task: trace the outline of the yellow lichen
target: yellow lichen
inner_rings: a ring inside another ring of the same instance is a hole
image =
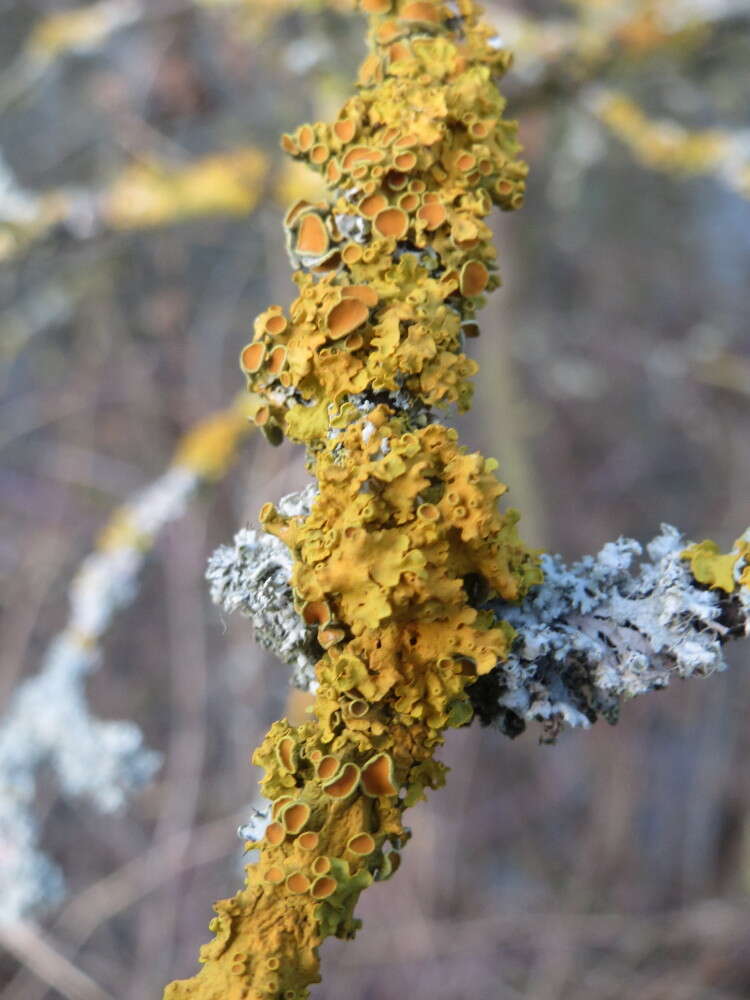
[[[750,588],[750,539],[743,537],[736,541],[732,551],[723,555],[718,544],[708,539],[694,544],[682,552],[682,557],[690,562],[692,574],[698,582],[713,589],[719,589],[731,594],[741,586]]]
[[[512,209],[522,201],[526,168],[518,159],[514,125],[502,118],[504,103],[492,83],[492,74],[504,71],[509,57],[488,47],[486,34],[471,10],[464,11],[463,39],[444,31],[446,8],[440,3],[410,4],[399,13],[389,4],[372,19],[373,52],[362,71],[367,78],[358,95],[347,102],[334,125],[303,126],[283,144],[292,155],[322,170],[312,153],[321,143],[336,153],[336,171],[323,170],[330,196],[327,204],[302,202],[287,215],[288,245],[297,265],[300,292],[283,333],[270,331],[261,318],[255,328],[255,341],[267,347],[260,369],[244,365],[251,389],[266,397],[269,409],[261,414],[293,439],[314,445],[328,419],[317,407],[365,390],[394,392],[403,387],[431,406],[470,405],[469,379],[477,368],[461,351],[461,317],[470,319],[484,292],[498,285],[490,230],[483,221],[494,203]],[[361,307],[343,304],[349,286],[367,285],[377,297],[377,307],[368,317]],[[271,348],[280,345],[287,349],[288,368],[281,374],[270,368]],[[397,36],[401,47],[396,60],[391,43]],[[361,336],[343,340],[354,329]],[[436,252],[442,267],[434,268]]]
[[[590,101],[591,109],[604,124],[630,151],[638,161],[651,169],[681,177],[713,175],[746,198],[750,197],[750,167],[747,144],[742,134],[716,128],[691,131],[673,120],[650,119],[639,106],[625,94],[599,87]]]
[[[515,125],[502,117],[504,103],[493,82],[507,67],[508,55],[492,47],[473,0],[459,0],[459,14],[442,0],[360,0],[370,19],[370,53],[362,67],[358,94],[346,103],[334,124],[305,125],[282,141],[286,152],[320,170],[329,190],[325,202],[298,201],[284,221],[299,294],[287,312],[274,305],[255,320],[253,341],[240,355],[255,423],[308,445],[309,465],[319,488],[308,516],[285,516],[267,503],[259,516],[264,527],[287,544],[293,557],[292,587],[299,616],[317,634],[321,648],[312,717],[302,725],[276,722],[252,758],[263,770],[262,791],[272,802],[272,821],[261,840],[248,845],[261,853],[237,897],[217,903],[216,939],[202,952],[202,974],[167,987],[166,1000],[266,1000],[308,996],[308,985],[318,981],[318,947],[326,936],[351,937],[358,927],[353,910],[363,888],[396,872],[408,834],[402,812],[444,782],[445,768],[433,758],[449,727],[464,725],[473,716],[468,688],[507,655],[512,629],[472,602],[467,580],[480,578],[485,595],[515,601],[541,578],[535,557],[517,537],[517,514],[497,507],[505,488],[493,475],[497,463],[461,449],[456,432],[434,422],[431,407],[468,406],[476,364],[463,354],[463,336],[476,334],[475,314],[484,293],[498,284],[490,231],[484,220],[494,203],[509,209],[521,203],[526,168],[516,159]]]
[[[56,57],[70,51],[85,51],[93,48],[105,40],[111,32],[133,20],[138,12],[134,5],[118,3],[107,0],[100,0],[87,6],[61,11],[56,11],[41,18],[33,28],[26,44],[26,50],[31,60],[47,64]]]
[[[261,196],[269,166],[267,157],[253,147],[210,156],[191,164],[173,166],[156,161],[142,160],[126,168],[103,194],[101,208],[103,220],[114,229],[129,229],[161,225],[200,215],[247,215],[254,209]]]
[[[220,478],[224,475],[236,454],[238,443],[246,434],[251,408],[246,397],[238,397],[234,404],[225,410],[213,415],[198,425],[182,439],[173,459],[173,464],[186,468],[203,478],[211,480]]]

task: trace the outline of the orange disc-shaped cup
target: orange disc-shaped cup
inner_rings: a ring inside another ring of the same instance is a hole
[[[481,261],[474,260],[466,263],[461,271],[460,280],[460,286],[461,292],[464,296],[471,297],[479,295],[484,291],[488,283],[489,277],[489,271]]]
[[[300,802],[295,802],[290,804],[285,808],[281,818],[284,825],[288,833],[293,834],[300,832],[307,822],[310,816],[310,808],[306,803]]]
[[[281,739],[277,747],[277,756],[279,761],[286,771],[293,772],[295,768],[294,755],[295,744],[292,738],[287,736]]]
[[[380,754],[369,761],[362,770],[362,783],[365,793],[372,797],[398,794],[393,782],[393,762],[387,754]]]
[[[368,320],[369,312],[367,307],[361,300],[354,298],[344,298],[329,311],[327,318],[327,324],[331,337],[338,339],[350,333]]]
[[[314,213],[308,213],[302,218],[299,229],[296,247],[297,252],[301,254],[319,256],[325,253],[329,247],[329,237],[322,218]]]
[[[409,221],[407,214],[399,208],[390,208],[382,211],[376,216],[374,223],[375,228],[382,236],[400,239],[404,237],[408,229]]]
[[[348,849],[359,856],[366,856],[373,852],[376,846],[374,838],[369,833],[361,833],[350,838],[347,845]]]
[[[336,880],[329,876],[321,876],[313,883],[312,892],[313,898],[320,900],[327,898],[333,894],[337,888],[337,884]]]
[[[324,782],[331,781],[338,772],[341,765],[339,758],[333,755],[325,755],[319,762],[317,768],[317,775],[320,780]]]
[[[355,764],[348,762],[342,769],[340,775],[333,780],[323,786],[326,793],[333,798],[343,799],[353,792],[358,783],[360,775],[360,770]]]
[[[302,894],[308,891],[310,887],[310,881],[302,872],[294,872],[287,877],[286,882],[287,887],[293,894]]]
[[[272,846],[277,846],[281,844],[285,837],[286,831],[280,822],[273,822],[266,828],[265,839]]]
[[[266,349],[264,344],[255,342],[249,345],[244,348],[241,355],[241,365],[246,372],[255,373],[261,368],[265,355]]]

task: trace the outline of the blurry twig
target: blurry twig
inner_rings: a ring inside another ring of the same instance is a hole
[[[732,132],[719,129],[691,131],[674,121],[649,119],[638,105],[625,94],[606,88],[595,88],[584,97],[586,106],[630,151],[638,162],[654,170],[680,177],[713,176],[744,197],[750,199],[750,130]]]
[[[80,291],[77,287],[66,287],[58,278],[36,284],[32,291],[3,312],[0,322],[0,392],[4,393],[10,369],[25,348],[35,337],[51,327],[65,322],[73,313]]]
[[[107,233],[160,226],[202,216],[233,215],[243,216],[251,213],[263,194],[269,164],[266,155],[249,145],[209,156],[188,164],[174,164],[146,156],[126,167],[100,191],[72,188],[62,188],[36,194],[24,189],[0,156],[0,262],[10,259],[33,243],[57,233],[63,233],[77,240],[87,240]]]
[[[52,930],[60,934],[69,952],[74,955],[100,926],[185,872],[213,862],[229,854],[238,847],[233,830],[246,816],[247,809],[189,830],[181,830],[155,843],[146,851],[82,891],[67,903],[55,920]],[[0,994],[3,1000],[40,1000],[44,993],[36,989],[30,978],[30,967],[21,969]],[[16,955],[25,963],[25,956]]]
[[[56,59],[69,53],[91,51],[102,45],[115,31],[131,25],[144,15],[147,9],[139,0],[101,0],[97,2],[68,10],[51,12],[38,20],[31,32],[22,53],[25,62],[44,68],[48,66]],[[160,13],[157,4],[155,12]]]
[[[59,61],[69,55],[91,54],[102,48],[116,31],[133,26],[143,20],[163,19],[179,14],[191,6],[191,0],[170,0],[170,2],[151,5],[143,0],[100,0],[80,7],[48,13],[37,21],[15,59],[0,75],[0,111],[23,99]]]
[[[147,21],[168,19],[193,8],[240,10],[247,15],[255,29],[260,30],[270,21],[298,9],[332,7],[351,10],[350,0],[169,0],[153,5],[146,0],[99,0],[93,3],[70,9],[48,13],[37,21],[17,56],[0,76],[0,112],[19,101],[44,79],[46,75],[58,62],[71,55],[92,54],[104,47],[115,33]]]
[[[570,90],[606,75],[609,68],[621,59],[638,60],[670,47],[689,49],[706,41],[706,33],[747,18],[748,10],[745,0],[619,0],[615,2],[568,0],[566,17],[539,18],[520,14],[503,6],[501,45],[515,52],[516,104],[534,103],[556,90]],[[169,0],[153,6],[141,0],[101,0],[88,5],[45,15],[36,23],[14,63],[0,77],[0,110],[39,82],[58,61],[73,54],[92,53],[103,47],[116,32],[149,20],[170,18],[192,8],[239,16],[255,38],[267,31],[269,24],[292,12],[326,10],[352,11],[354,0]]]
[[[514,52],[514,104],[529,104],[543,102],[553,93],[574,91],[590,82],[606,77],[612,67],[623,62],[637,62],[669,49],[684,53],[704,44],[708,35],[725,26],[730,27],[747,18],[749,11],[743,0],[606,0],[567,0],[572,15],[564,18],[535,18],[503,8],[501,44]]]
[[[703,383],[742,394],[750,397],[750,360],[733,354],[725,354],[715,358],[694,362],[691,373],[694,378]]]
[[[37,927],[25,922],[17,921],[11,925],[3,925],[0,929],[0,944],[31,970],[40,978],[67,1000],[116,1000],[113,996],[69,961]]]
[[[566,19],[535,19],[503,12],[503,32],[497,43],[516,52],[514,107],[546,100],[556,92],[581,92],[582,102],[648,166],[678,174],[713,174],[746,197],[750,191],[750,136],[717,129],[691,133],[675,122],[650,121],[627,96],[597,86],[618,61],[640,61],[668,48],[678,55],[704,45],[707,33],[747,15],[747,6],[737,0],[635,0],[617,4],[572,0],[573,16]],[[0,157],[0,261],[7,260],[39,240],[60,232],[80,241],[111,232],[159,226],[198,216],[249,215],[262,197],[270,167],[267,155],[250,146],[212,155],[192,163],[180,163],[162,155],[140,154],[102,189],[63,188],[40,192],[28,191]],[[150,9],[139,0],[105,0],[85,7],[51,14],[38,21],[18,59],[21,66],[11,75],[15,81],[35,76],[68,53],[94,50],[118,30],[146,18],[165,17],[191,7],[187,0]],[[192,0],[192,7],[240,12],[255,21],[258,32],[270,20],[294,9],[352,6],[345,0]],[[274,186],[288,186],[283,176]],[[2,107],[3,83],[0,79],[0,103]]]
[[[115,512],[103,531],[94,552],[85,559],[70,588],[71,611],[66,627],[53,639],[39,673],[23,683],[15,693],[0,730],[0,924],[11,923],[38,906],[51,904],[62,894],[62,877],[53,864],[37,849],[38,829],[32,813],[37,769],[44,760],[53,763],[66,795],[87,797],[103,810],[117,809],[129,794],[149,780],[158,764],[157,756],[143,748],[140,731],[133,723],[101,721],[90,716],[85,693],[86,677],[98,666],[100,640],[116,614],[135,597],[137,576],[163,526],[177,518],[201,483],[221,478],[231,465],[239,444],[249,431],[245,399],[238,399],[233,405],[198,424],[179,444],[171,466],[160,478]]]
[[[595,2],[591,0],[568,0],[576,16],[563,19],[538,19],[504,10],[501,44],[515,53],[513,106],[548,105],[555,97],[579,94],[582,105],[623,142],[642,165],[677,176],[713,176],[744,197],[750,197],[750,133],[717,128],[693,131],[672,120],[650,120],[629,96],[607,88],[607,81],[620,66],[637,65],[666,52],[675,62],[706,48],[707,42],[721,30],[728,34],[747,22],[750,10],[745,0],[627,0],[623,2]]]
[[[202,614],[206,520],[192,511],[185,520],[185,529],[169,535],[164,556],[165,584],[165,608],[168,633],[171,721],[165,753],[162,790],[154,831],[156,840],[166,840],[183,829],[188,831],[195,825],[207,746],[206,713],[209,696],[209,668]],[[161,978],[168,977],[177,924],[182,906],[181,885],[171,882],[165,892],[155,898],[139,919],[133,958],[132,974],[127,994],[137,1000],[147,994],[151,980],[161,968]],[[188,835],[182,842],[172,841],[173,865],[181,866],[189,853]],[[159,861],[153,860],[152,869],[154,875]]]
[[[55,921],[54,927],[63,932],[66,940],[78,947],[82,946],[100,925],[184,872],[217,860],[237,849],[237,840],[234,830],[246,818],[247,808],[233,814],[204,824],[195,828],[177,831],[159,840],[144,853],[103,878],[77,895],[68,903]]]

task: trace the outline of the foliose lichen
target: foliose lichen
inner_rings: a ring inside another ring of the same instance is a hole
[[[370,21],[370,52],[360,71],[358,92],[344,106],[334,124],[305,125],[282,140],[285,151],[323,173],[329,196],[320,203],[298,202],[285,216],[287,243],[300,293],[287,312],[273,305],[256,320],[253,340],[241,353],[254,420],[274,443],[284,436],[305,444],[317,488],[308,512],[291,513],[267,503],[261,512],[262,526],[289,549],[293,606],[305,627],[286,655],[315,636],[315,708],[310,722],[294,727],[284,719],[273,726],[252,760],[263,768],[262,792],[273,803],[263,838],[247,845],[260,853],[240,894],[217,904],[213,941],[203,949],[201,975],[167,987],[166,1000],[201,997],[207,1000],[301,1000],[318,977],[318,948],[325,936],[352,937],[359,926],[353,911],[363,888],[394,873],[409,835],[402,812],[444,781],[445,768],[433,757],[448,727],[467,724],[473,713],[468,687],[509,655],[512,627],[473,599],[478,586],[486,598],[515,602],[542,579],[536,556],[519,541],[516,514],[497,507],[505,488],[494,476],[495,462],[461,449],[456,432],[435,421],[435,409],[469,406],[476,364],[464,354],[464,339],[478,335],[474,314],[499,281],[487,217],[493,205],[511,209],[522,201],[526,168],[517,158],[516,124],[507,120],[496,82],[509,65],[509,54],[495,46],[473,0],[359,0]],[[275,566],[267,563],[277,604],[247,609],[271,635],[286,612]],[[231,556],[210,571],[219,592],[234,593]]]
[[[206,576],[209,582],[212,600],[230,614],[238,610],[252,621],[257,642],[293,668],[292,684],[303,690],[310,690],[315,681],[315,663],[320,653],[314,629],[307,625],[296,609],[290,581],[293,563],[289,550],[283,542],[266,533],[244,528],[235,536],[232,545],[220,546],[210,558]],[[287,515],[308,513],[315,491],[310,487],[301,493],[283,498],[279,503],[279,511]]]
[[[622,538],[568,567],[559,556],[542,555],[543,583],[514,608],[491,600],[490,605],[516,628],[517,638],[510,656],[494,672],[493,702],[475,706],[484,722],[494,722],[510,735],[518,735],[529,721],[542,722],[547,738],[553,739],[565,725],[588,726],[599,716],[615,723],[623,700],[666,687],[672,679],[707,675],[725,669],[724,646],[728,640],[750,634],[750,545],[741,538],[730,555],[722,556],[713,541],[689,546],[675,528],[664,524],[659,535],[643,549],[635,540]]]
[[[260,518],[266,533],[245,532],[214,560],[210,572],[216,598],[251,615],[262,641],[295,665],[297,680],[316,693],[311,720],[303,725],[276,722],[255,754],[270,812],[247,830],[258,862],[248,867],[245,889],[215,906],[214,940],[202,949],[202,974],[167,987],[165,1000],[303,1000],[319,977],[318,948],[326,936],[353,937],[359,926],[354,909],[362,889],[393,874],[409,836],[403,811],[445,781],[445,767],[434,758],[448,728],[466,724],[475,715],[515,735],[530,720],[541,721],[549,739],[565,724],[588,725],[599,713],[614,721],[621,700],[681,677],[722,668],[722,642],[749,630],[748,536],[726,557],[710,543],[687,547],[675,529],[664,529],[637,566],[638,543],[622,539],[568,569],[555,557],[538,558],[517,538],[517,514],[497,507],[505,488],[494,476],[494,462],[462,450],[455,432],[436,421],[437,409],[469,406],[475,364],[464,353],[464,340],[478,333],[474,314],[498,279],[486,216],[493,204],[512,209],[522,200],[525,170],[495,82],[509,64],[508,54],[493,44],[472,0],[359,0],[370,19],[370,53],[360,71],[359,89],[332,124],[304,125],[282,141],[287,153],[321,171],[329,193],[324,202],[297,201],[284,221],[299,294],[288,311],[273,305],[256,320],[253,340],[241,353],[254,419],[273,443],[286,437],[305,444],[317,488],[300,501],[264,505]]]

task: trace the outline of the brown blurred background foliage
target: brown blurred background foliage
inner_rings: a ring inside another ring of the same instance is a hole
[[[341,4],[180,0],[92,5],[100,21],[49,20],[73,6],[56,0],[0,0],[0,403],[3,698],[38,665],[47,642],[65,620],[68,583],[111,510],[161,472],[182,432],[229,401],[241,384],[236,358],[257,312],[293,297],[280,222],[282,201],[307,181],[281,166],[278,134],[330,112],[349,90],[363,46],[360,21]],[[591,80],[628,94],[644,114],[698,131],[724,129],[748,162],[750,5],[746,0],[710,25],[700,18],[667,38],[650,2],[557,4],[534,0],[515,10],[497,1],[489,8],[498,29],[530,17],[508,91],[532,169],[526,208],[496,220],[504,285],[483,314],[475,410],[458,421],[465,443],[497,457],[530,541],[576,558],[622,533],[646,541],[667,520],[692,536],[730,542],[750,522],[750,308],[750,201],[717,169],[680,169],[681,153],[645,164],[593,114]],[[747,648],[731,651],[736,670],[628,705],[619,726],[565,735],[555,747],[539,746],[533,732],[512,743],[477,726],[452,734],[444,755],[453,768],[448,787],[412,812],[414,837],[397,878],[362,897],[364,928],[354,943],[327,943],[319,1000],[461,1000],[739,1000],[750,996],[750,688]],[[287,675],[256,647],[244,620],[225,621],[208,600],[203,575],[207,554],[256,517],[260,505],[306,483],[301,451],[252,436],[227,479],[205,491],[159,541],[137,599],[112,627],[89,696],[101,716],[135,719],[166,759],[155,783],[122,814],[105,818],[58,796],[53,778],[42,782],[43,843],[67,874],[69,900],[43,920],[22,955],[0,957],[0,1000],[84,997],[65,986],[65,961],[77,965],[118,1000],[157,1000],[166,981],[192,973],[214,899],[232,894],[240,882],[241,846],[234,833],[256,791],[248,754],[288,701]],[[579,45],[556,50],[535,21],[580,26]],[[627,6],[634,16],[605,35]]]

